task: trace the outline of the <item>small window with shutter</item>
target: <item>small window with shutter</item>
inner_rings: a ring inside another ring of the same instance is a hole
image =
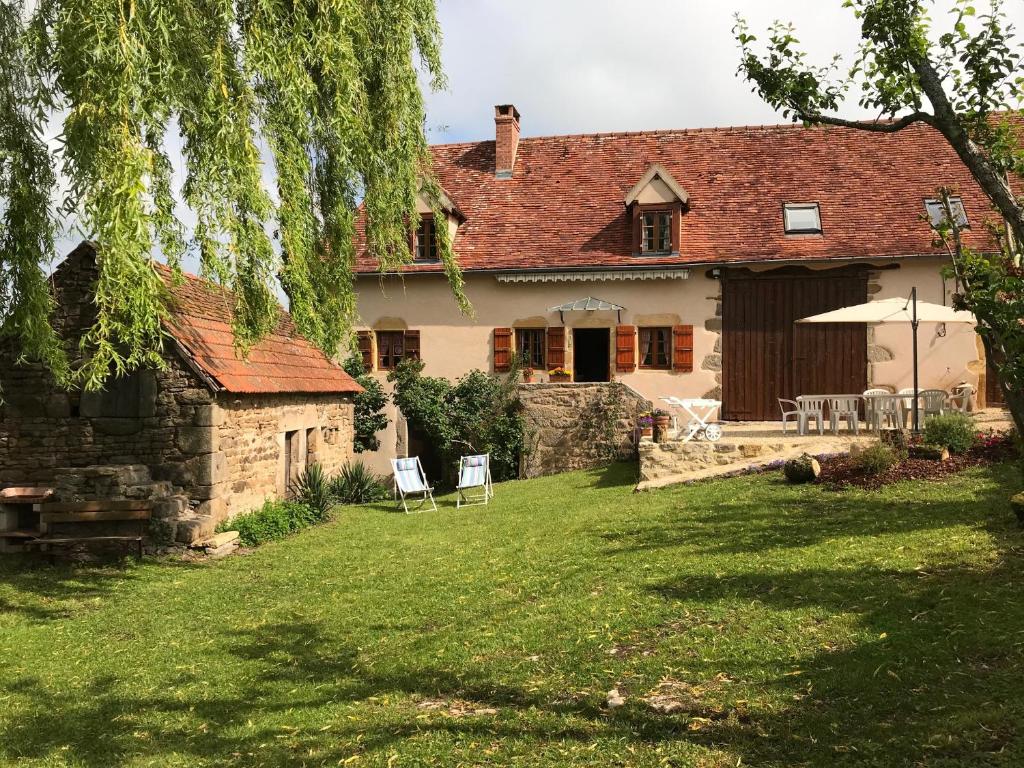
[[[645,327],[639,329],[639,367],[643,369],[655,369],[668,370],[671,366],[671,329],[667,327]]]
[[[420,359],[420,334],[418,330],[409,330],[405,331],[376,331],[377,349],[377,369],[383,371],[393,371],[403,359]]]
[[[543,370],[545,365],[545,330],[541,328],[517,328],[516,333],[516,350],[518,354],[520,363],[523,367],[538,370]]]

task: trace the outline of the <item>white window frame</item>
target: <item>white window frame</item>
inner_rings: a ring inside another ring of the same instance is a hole
[[[970,229],[970,223],[961,196],[950,196],[949,201],[954,214],[958,219],[957,224],[962,229]],[[942,200],[937,198],[927,198],[924,200],[926,215],[933,230],[937,228],[939,223],[932,214],[933,205],[945,219],[945,211],[943,205]]]
[[[784,233],[788,235],[798,234],[822,234],[820,203],[815,202],[811,203],[783,203]],[[789,213],[792,211],[808,211],[813,209],[817,222],[817,228],[796,228],[791,226]]]

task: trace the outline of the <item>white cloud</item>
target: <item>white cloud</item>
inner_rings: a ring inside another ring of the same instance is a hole
[[[778,123],[784,120],[762,102],[736,74],[739,55],[732,31],[736,11],[746,17],[754,33],[762,33],[775,18],[795,22],[798,36],[814,63],[827,64],[834,52],[853,53],[859,40],[859,24],[838,0],[538,0],[439,0],[439,15],[444,35],[443,58],[450,85],[447,92],[428,95],[428,125],[432,142],[486,139],[493,135],[493,104],[513,102],[521,112],[523,135],[534,135]],[[1006,3],[1019,28],[1024,30],[1024,1]],[[945,25],[942,0],[935,15],[937,26]],[[860,116],[855,101],[845,113]]]

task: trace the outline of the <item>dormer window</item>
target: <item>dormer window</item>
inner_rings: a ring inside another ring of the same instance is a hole
[[[670,253],[672,249],[672,238],[671,233],[672,212],[668,210],[642,211],[641,240],[641,252],[646,253]]]
[[[624,201],[628,215],[632,217],[633,235],[633,254],[637,256],[648,255],[679,255],[682,236],[682,214],[689,201],[688,195],[665,168],[657,163],[653,163],[638,181],[626,194]]]
[[[946,219],[946,211],[942,200],[938,199],[926,199],[925,204],[926,210],[931,226],[936,229],[944,223]],[[962,229],[969,228],[970,226],[964,205],[960,197],[949,197],[950,208],[955,218],[957,226]]]
[[[414,260],[418,262],[438,262],[438,253],[435,223],[433,215],[429,214],[421,214],[414,240]]]
[[[822,232],[819,203],[787,203],[783,205],[784,213],[784,224],[785,234],[821,234]]]

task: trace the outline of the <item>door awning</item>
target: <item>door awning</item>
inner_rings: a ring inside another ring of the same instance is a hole
[[[556,306],[547,308],[549,312],[558,312],[562,321],[564,322],[564,313],[574,311],[612,311],[616,312],[619,319],[622,319],[620,314],[624,307],[604,300],[593,297],[586,297]]]

